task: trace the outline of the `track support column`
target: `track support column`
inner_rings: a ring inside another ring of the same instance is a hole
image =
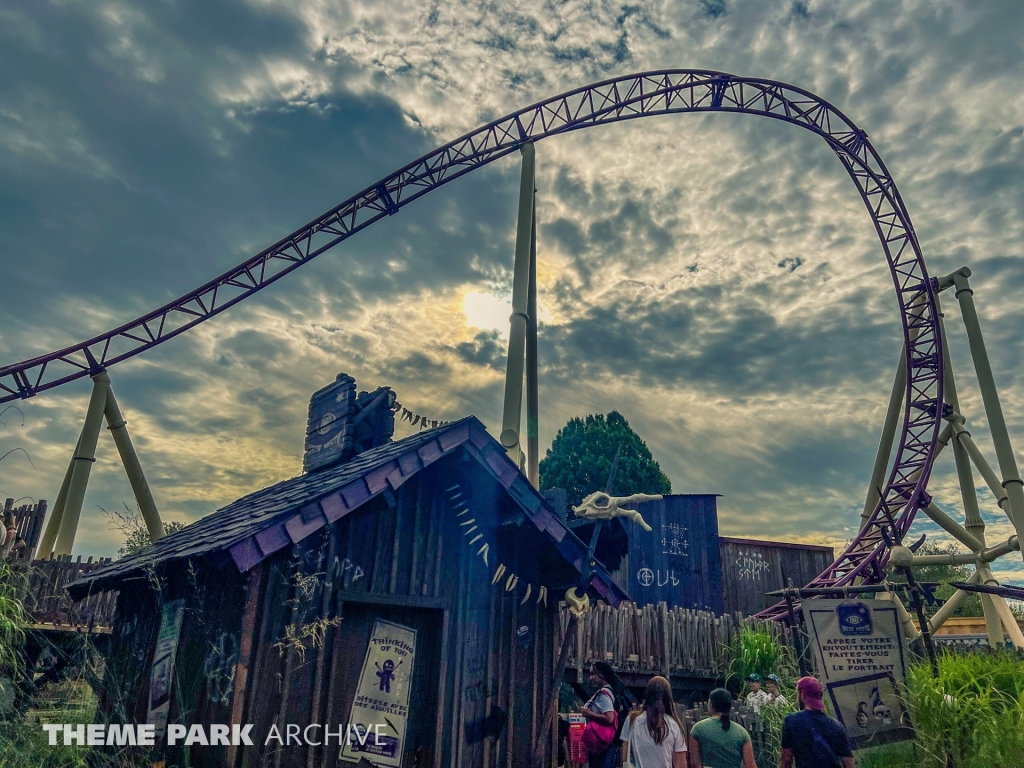
[[[534,195],[530,255],[530,269],[526,347],[526,394],[527,476],[534,488],[539,488],[539,414],[538,369],[537,266],[536,209],[536,198]]]
[[[888,465],[902,408],[906,386],[906,346],[901,349],[899,361],[890,396],[882,432],[877,450],[866,499],[861,518],[861,531],[866,526],[880,498],[879,491],[885,479],[885,471]]]
[[[526,142],[521,149],[523,156],[513,279],[512,310],[503,406],[502,428],[499,439],[503,447],[511,454],[517,465],[521,465],[522,450],[520,446],[520,438],[524,369],[524,360],[528,323],[530,280],[530,256],[533,224],[535,178],[535,149],[532,142]]]
[[[163,525],[153,496],[127,428],[127,422],[123,417],[108,379],[106,389],[105,418],[137,501],[152,542],[159,541],[164,535]]]
[[[1019,536],[1024,537],[1024,482],[1020,477],[999,399],[973,298],[973,291],[969,285],[970,269],[965,267],[952,275],[964,322],[967,330],[968,339],[996,452],[997,459],[1002,476],[1002,485],[1008,496],[1008,514]]]
[[[104,370],[92,375],[93,387],[83,428],[38,549],[38,558],[47,559],[51,554],[70,555],[72,550],[96,451],[101,422],[105,418],[149,533],[151,541],[157,541],[164,536],[163,525],[154,499],[128,431],[127,426],[113,393],[109,377]]]
[[[86,417],[82,432],[72,460],[71,476],[65,505],[61,519],[54,552],[58,556],[71,554],[83,503],[93,463],[100,429],[106,403],[107,385],[110,379],[104,371],[92,376],[93,386]],[[43,556],[49,553],[41,552]]]

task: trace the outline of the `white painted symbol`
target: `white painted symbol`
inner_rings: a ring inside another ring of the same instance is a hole
[[[654,572],[650,569],[645,567],[638,571],[637,576],[638,581],[643,587],[650,587],[654,580]]]
[[[677,523],[661,524],[661,541],[663,554],[679,556],[688,556],[688,552],[687,527]]]
[[[335,422],[337,417],[332,411],[324,415],[320,420],[318,428],[318,434],[325,435],[329,432],[331,425]]]
[[[347,558],[341,562],[341,573],[343,577],[347,571],[354,569],[352,576],[352,583],[364,576],[364,573],[362,569]]]
[[[749,580],[762,579],[770,570],[770,561],[765,560],[762,553],[753,551],[747,552],[740,551],[739,556],[735,561],[738,579],[743,580]]]

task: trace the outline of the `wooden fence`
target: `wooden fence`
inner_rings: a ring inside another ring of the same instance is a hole
[[[20,594],[27,611],[36,625],[54,625],[61,628],[108,628],[112,626],[116,608],[117,592],[104,592],[91,595],[77,602],[72,602],[66,590],[67,585],[111,559],[103,557],[94,562],[91,556],[84,563],[80,555],[74,562],[69,555],[45,560],[17,563],[14,568]]]
[[[30,561],[34,555],[42,531],[47,509],[47,500],[40,500],[36,505],[23,505],[17,508],[13,506],[15,500],[11,498],[6,498],[3,509],[4,523],[13,522],[15,527],[18,544],[7,559],[14,561]]]
[[[577,626],[577,642],[571,652],[569,666],[581,669],[595,661],[605,661],[618,671],[648,674],[687,674],[703,676],[718,676],[724,673],[726,664],[725,647],[740,628],[742,618],[731,615],[721,615],[677,607],[669,608],[665,602],[640,607],[625,601],[617,609],[603,603],[595,603]],[[564,602],[560,607],[561,629],[565,633],[569,616]]]

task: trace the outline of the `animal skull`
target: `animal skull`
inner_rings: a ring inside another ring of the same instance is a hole
[[[663,496],[639,493],[623,497],[612,497],[606,493],[599,491],[591,494],[584,499],[578,507],[574,505],[573,512],[578,516],[593,520],[602,520],[622,516],[630,518],[648,532],[652,531],[651,527],[646,523],[640,513],[634,510],[624,509],[622,505],[648,501],[661,500]]]

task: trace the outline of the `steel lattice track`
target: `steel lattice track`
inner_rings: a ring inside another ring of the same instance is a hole
[[[191,328],[244,299],[361,230],[442,185],[517,150],[522,143],[592,126],[653,115],[688,112],[734,112],[770,117],[798,125],[821,136],[835,152],[854,181],[874,223],[895,284],[907,348],[907,393],[902,434],[894,466],[882,497],[866,527],[829,568],[807,586],[840,586],[860,577],[869,582],[880,580],[887,551],[881,528],[893,517],[900,536],[906,533],[918,509],[927,504],[926,486],[931,470],[942,413],[942,349],[940,344],[934,282],[929,279],[910,217],[886,167],[864,133],[832,105],[805,90],[782,83],[710,71],[668,70],[625,76],[597,83],[545,100],[483,126],[439,148],[386,177],[226,273],[153,312],[85,342],[0,369],[0,403],[31,396],[91,374],[136,355]],[[778,618],[784,610],[777,605],[760,615]]]

